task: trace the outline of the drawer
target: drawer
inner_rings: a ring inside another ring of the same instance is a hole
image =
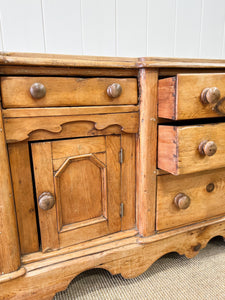
[[[178,74],[177,76],[159,80],[158,91],[158,117],[176,120],[201,118],[220,117],[225,114],[225,105],[224,101],[225,93],[225,74]]]
[[[2,99],[3,107],[7,108],[22,107],[43,107],[66,106],[79,106],[102,105],[112,105],[137,104],[137,80],[133,78],[70,78],[48,77],[1,77],[1,83]]]
[[[158,130],[158,168],[159,168],[175,175],[184,174],[200,171],[218,168],[225,167],[225,123],[189,126],[177,126],[159,125]]]
[[[179,176],[167,175],[158,176],[157,185],[157,230],[162,230],[185,225],[204,220],[225,214],[225,169],[217,169],[219,170],[209,171],[202,173],[197,173]]]

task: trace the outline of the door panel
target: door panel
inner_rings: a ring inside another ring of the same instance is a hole
[[[37,199],[43,192],[50,192],[53,196],[55,200],[55,204],[50,210],[44,210],[39,207],[39,213],[41,237],[42,241],[42,251],[70,245],[98,237],[121,230],[120,206],[121,198],[121,175],[118,154],[120,150],[120,136],[102,136],[88,138],[64,140],[48,142],[32,143],[32,150],[35,180]]]
[[[76,157],[68,158],[61,168],[55,173],[56,187],[56,195],[57,201],[61,203],[62,226],[73,223],[90,219],[104,215],[102,202],[106,201],[105,189],[104,189],[106,178],[105,165],[92,155],[85,155]],[[74,201],[74,196],[76,197],[76,201]]]
[[[38,198],[45,191],[49,192],[54,196],[54,190],[53,171],[51,157],[51,142],[44,142],[42,143],[38,143],[32,144],[33,165],[35,178],[36,194]],[[39,226],[40,226],[42,251],[44,252],[50,249],[55,249],[59,248],[59,243],[57,225],[57,221],[56,206],[54,206],[49,210],[45,211],[38,206]]]

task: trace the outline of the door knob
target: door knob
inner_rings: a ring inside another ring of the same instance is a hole
[[[46,94],[46,90],[45,86],[41,83],[34,83],[30,88],[30,92],[31,96],[35,99],[39,99],[43,98]]]
[[[199,145],[198,150],[201,155],[212,156],[216,153],[217,149],[217,147],[215,143],[216,142],[210,141],[202,141]]]
[[[108,96],[112,98],[115,98],[120,96],[122,92],[122,88],[120,84],[116,83],[111,84],[109,87],[108,85],[107,92]]]
[[[48,210],[52,208],[53,207],[55,203],[55,199],[53,195],[49,192],[44,192],[39,196],[38,200],[38,204],[40,208],[44,210]]]
[[[189,197],[188,195],[187,197],[187,195],[183,193],[180,193],[176,195],[174,199],[174,203],[178,208],[183,209],[187,209],[190,205],[191,201]]]

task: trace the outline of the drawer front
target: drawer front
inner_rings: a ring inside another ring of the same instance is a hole
[[[44,107],[67,106],[79,106],[102,105],[112,105],[137,104],[137,80],[133,78],[119,79],[121,78],[65,78],[43,77],[1,77],[1,83],[2,99],[3,107],[7,108],[22,107]]]
[[[224,167],[225,165],[225,123],[221,123],[219,124],[200,125],[192,126],[168,126],[160,125],[158,129],[158,167],[163,170],[176,175],[183,174]]]
[[[225,214],[225,169],[217,169],[219,170],[210,171],[202,173],[198,173],[178,176],[166,175],[158,176],[157,187],[157,230],[162,230],[185,225],[204,220]]]
[[[177,76],[159,80],[158,93],[158,117],[176,120],[201,118],[216,117],[221,117],[221,115],[225,115],[225,105],[224,101],[225,93],[225,74],[178,74]],[[209,89],[206,93],[202,93],[204,89]],[[211,89],[216,87],[218,89]]]

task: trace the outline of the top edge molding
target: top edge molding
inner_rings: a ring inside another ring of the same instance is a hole
[[[181,58],[153,57],[129,58],[123,57],[89,56],[67,55],[32,53],[1,52],[0,53],[0,65],[25,66],[65,67],[98,68],[128,68],[132,69],[147,68],[225,68],[225,60],[215,59],[203,59]]]

